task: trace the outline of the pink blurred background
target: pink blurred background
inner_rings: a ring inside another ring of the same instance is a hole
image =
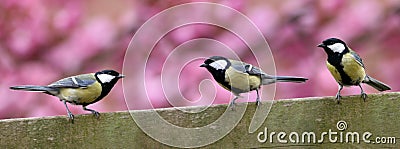
[[[163,10],[179,4],[190,2],[183,0],[178,1],[172,0],[129,1],[125,0],[114,2],[103,0],[71,1],[53,0],[3,0],[0,4],[0,70],[2,78],[0,82],[0,119],[60,115],[65,115],[66,111],[63,104],[55,97],[39,93],[22,92],[9,90],[9,86],[26,84],[45,85],[67,76],[98,71],[104,69],[114,69],[121,72],[125,52],[131,39],[139,27],[148,19]],[[306,77],[310,79],[306,84],[291,84],[285,83],[277,84],[277,90],[275,99],[280,99],[315,96],[335,96],[337,89],[337,85],[327,70],[325,65],[326,55],[323,50],[316,47],[323,39],[330,37],[338,37],[346,41],[363,59],[369,75],[390,85],[393,92],[400,89],[397,73],[400,66],[399,52],[400,38],[400,2],[396,0],[350,0],[323,1],[305,0],[300,1],[292,0],[270,1],[256,0],[252,1],[238,0],[219,0],[213,1],[233,8],[249,17],[261,31],[269,44],[275,60],[278,75],[292,75]],[[217,39],[222,42],[228,42],[238,40],[228,36],[222,28],[194,25],[172,31],[157,44],[157,50],[151,56],[153,63],[148,66],[149,75],[159,76],[161,68],[166,56],[180,43],[201,37]],[[205,69],[196,68],[201,61],[190,62],[188,66],[197,71],[183,71],[180,82],[182,94],[188,98],[199,99],[198,85],[202,79],[212,77]],[[87,107],[103,112],[120,111],[128,110],[124,98],[121,80],[104,100]],[[158,88],[157,82],[150,82],[149,86],[155,89],[147,91],[154,97],[151,101],[155,108],[171,107],[171,104],[164,100],[162,90]],[[252,56],[242,44],[227,43],[245,61],[252,62]],[[231,94],[220,87],[216,87],[218,95],[213,104],[228,103]],[[359,87],[352,87],[343,89],[342,95],[359,94]],[[87,113],[78,106],[68,106],[74,114]],[[378,93],[371,87],[363,85],[367,93]],[[143,55],[147,52],[140,49],[135,49],[138,55]],[[130,64],[132,71],[141,67]],[[142,96],[138,96],[139,106]],[[136,106],[140,109],[151,108]]]

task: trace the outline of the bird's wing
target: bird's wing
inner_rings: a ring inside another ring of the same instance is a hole
[[[250,64],[239,61],[233,60],[231,60],[231,66],[235,69],[244,73],[248,73],[250,75],[257,75],[257,76],[265,74],[261,69]]]
[[[96,82],[94,75],[90,74],[84,74],[82,75],[74,76],[62,79],[53,83],[47,86],[50,86],[48,87],[61,88],[83,88],[87,87],[92,84]]]
[[[360,56],[355,52],[354,51],[350,50],[351,55],[352,55],[358,64],[364,68],[364,65],[362,60]]]

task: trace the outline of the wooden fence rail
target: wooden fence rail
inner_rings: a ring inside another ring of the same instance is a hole
[[[363,148],[400,148],[400,93],[383,93],[381,94],[370,94],[366,102],[362,101],[359,96],[345,96],[340,104],[336,104],[333,97],[320,97],[282,100],[275,101],[266,120],[254,133],[249,133],[249,126],[256,108],[254,104],[237,103],[236,109],[247,106],[246,111],[236,127],[225,136],[213,143],[201,147],[208,148],[258,148],[281,147],[311,147],[336,148],[340,147]],[[33,118],[10,119],[0,120],[0,148],[45,148],[49,147],[54,148],[144,148],[173,148],[161,143],[150,137],[135,123],[129,112],[121,112],[103,113],[99,119],[95,119],[92,115],[76,115],[74,124],[69,123],[65,116]],[[225,112],[237,112],[228,110],[226,105],[214,105],[197,114],[188,114],[176,109],[162,109],[156,110],[165,120],[179,126],[192,128],[212,123]],[[159,128],[155,122],[150,119],[144,122],[148,128],[154,127],[154,130],[170,133],[168,129]],[[174,140],[180,141],[184,144],[190,144],[194,141],[200,141],[210,136],[204,135],[197,138],[188,138],[184,140]],[[137,115],[146,115],[149,110],[129,111]],[[346,130],[338,130],[337,122],[345,122]],[[196,110],[204,107],[189,107],[185,110]],[[315,144],[309,137],[313,137],[311,132],[315,134],[316,140]],[[296,139],[299,135],[299,142],[295,143]],[[324,138],[322,143],[317,142]],[[332,138],[328,138],[331,132]],[[355,133],[359,133],[358,139]],[[351,139],[355,139],[353,143]]]

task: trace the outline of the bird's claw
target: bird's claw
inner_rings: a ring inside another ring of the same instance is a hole
[[[230,102],[229,107],[230,107],[232,111],[234,111],[235,103],[234,102]]]
[[[96,111],[92,111],[92,115],[93,113],[97,120],[100,116],[100,113]]]
[[[261,105],[262,104],[259,98],[257,98],[256,101],[256,103],[255,103],[257,107]]]
[[[343,97],[339,94],[337,94],[336,97],[337,104],[340,104],[340,99]]]
[[[368,97],[366,93],[361,93],[361,97],[364,101],[365,102],[367,97]]]
[[[70,122],[71,120],[71,123],[74,123],[74,115],[72,113],[68,112],[67,114],[69,119]]]

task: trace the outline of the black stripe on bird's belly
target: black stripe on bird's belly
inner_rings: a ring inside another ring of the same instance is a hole
[[[343,55],[341,54],[336,55],[328,56],[328,61],[331,65],[335,67],[339,73],[341,78],[341,82],[338,82],[339,84],[344,85],[355,85],[352,80],[346,72],[345,74],[344,67],[345,66],[341,65],[341,61],[343,57]]]

